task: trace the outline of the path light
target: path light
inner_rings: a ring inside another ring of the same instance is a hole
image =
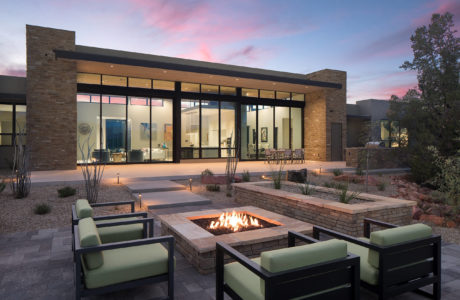
[[[117,184],[121,184],[120,183],[119,173],[118,172],[116,173],[117,177]]]
[[[138,193],[139,205],[140,208],[142,208],[142,194],[140,193]]]
[[[192,190],[192,180],[193,182],[192,178],[189,178],[189,186],[191,192]]]

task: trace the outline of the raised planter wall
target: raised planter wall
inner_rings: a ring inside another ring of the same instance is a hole
[[[357,197],[362,200],[366,200],[366,203],[352,204],[341,203],[336,201],[323,199],[312,196],[308,196],[274,189],[270,187],[258,186],[262,183],[244,183],[234,184],[236,202],[243,205],[252,205],[306,222],[321,226],[354,236],[363,236],[363,218],[371,218],[399,225],[406,225],[410,223],[411,219],[412,208],[417,202],[362,193]],[[314,189],[323,192],[335,192],[335,190],[327,188],[315,186]],[[282,184],[287,184],[296,185],[291,183],[286,182]]]

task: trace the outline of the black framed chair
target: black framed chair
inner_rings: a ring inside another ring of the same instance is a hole
[[[359,299],[359,257],[347,253],[346,243],[338,240],[333,240],[321,242],[296,232],[288,232],[288,248],[262,252],[260,257],[251,260],[227,244],[220,242],[216,243],[216,300],[222,300],[226,292],[232,299],[289,299],[297,297],[307,296],[311,299]],[[225,264],[225,254],[236,262]],[[307,245],[295,246],[296,239],[309,244]]]
[[[74,205],[72,205],[72,235],[74,235],[74,226],[78,224],[79,220],[84,218],[91,217],[97,225],[109,223],[118,222],[118,226],[102,226],[98,227],[99,235],[101,239],[102,243],[108,243],[124,241],[148,237],[153,237],[153,220],[146,222],[140,221],[140,219],[147,219],[148,215],[147,212],[135,212],[134,201],[111,202],[90,204],[86,199],[78,199]],[[131,209],[131,213],[100,216],[94,216],[94,212],[93,208],[98,207],[115,206],[119,206],[122,205],[129,205]],[[72,242],[72,249],[74,249],[74,245]]]
[[[97,226],[91,218],[80,219],[78,226],[74,226],[75,262],[75,277],[76,299],[86,296],[97,295],[164,281],[168,281],[168,299],[174,299],[174,237],[168,236],[140,239],[122,242],[102,244],[98,233]],[[102,226],[111,226],[105,224]]]
[[[371,219],[364,219],[364,238],[357,238],[315,225],[313,231],[313,236],[319,240],[321,232],[331,237],[347,241],[348,251],[360,257],[361,281],[362,286],[378,295],[379,299],[383,299],[410,291],[416,292],[434,299],[441,299],[441,236],[433,235],[431,227],[424,224],[415,224],[404,226],[399,226]],[[418,288],[433,284],[433,289],[431,294]],[[371,225],[388,228],[384,230],[371,232]]]

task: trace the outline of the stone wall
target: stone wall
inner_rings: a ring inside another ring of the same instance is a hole
[[[32,170],[76,169],[76,125],[77,119],[76,96],[76,62],[56,59],[53,50],[57,49],[64,50],[75,50],[75,32],[27,25],[26,29],[27,67],[27,145],[30,152],[31,166]]]
[[[331,160],[331,123],[342,123],[342,150],[346,147],[347,128],[346,113],[346,84],[347,74],[343,71],[325,69],[312,73],[306,75],[308,79],[342,84],[342,89],[324,88],[317,91],[306,94],[306,101],[304,113],[304,123],[305,128],[304,133],[305,155],[307,160],[316,160],[327,161]]]
[[[239,204],[256,206],[271,211],[315,225],[319,225],[334,230],[353,236],[363,236],[363,218],[371,218],[399,225],[406,225],[410,223],[414,201],[402,200],[367,194],[359,194],[360,198],[369,200],[369,203],[361,204],[346,204],[334,201],[317,198],[313,196],[306,196],[273,189],[268,187],[257,186],[252,183],[242,183],[238,184],[234,184],[235,194],[235,201]],[[313,187],[322,191],[333,190],[321,187]]]
[[[370,148],[369,151],[369,169],[397,168],[407,167],[407,158],[402,150],[398,148]],[[363,169],[367,166],[365,165],[366,153],[366,148],[362,147],[352,147],[345,149],[346,155],[346,166],[355,168],[359,167]]]

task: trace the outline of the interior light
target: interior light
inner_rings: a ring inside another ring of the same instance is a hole
[[[163,73],[167,73],[167,70],[163,70]]]
[[[114,66],[112,65],[110,65],[110,68],[114,68]]]

